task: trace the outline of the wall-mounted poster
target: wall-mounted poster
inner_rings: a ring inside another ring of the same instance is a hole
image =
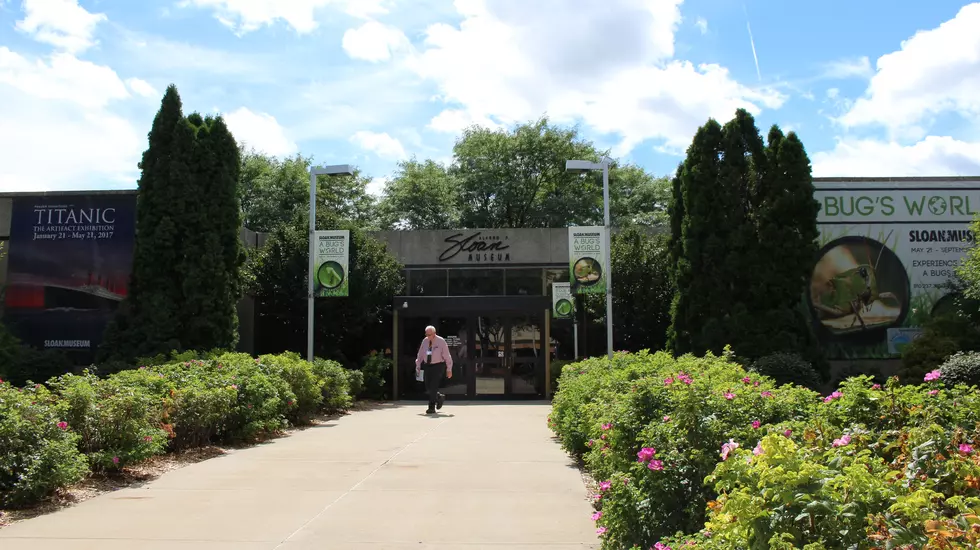
[[[568,231],[570,262],[570,281],[572,292],[578,294],[605,294],[607,278],[605,260],[605,228],[601,226],[589,226],[585,227],[569,227]]]
[[[12,209],[3,322],[26,343],[38,348],[65,350],[81,365],[90,362],[118,305],[127,295],[134,248],[136,194],[105,194],[94,193],[15,197],[12,201]]]
[[[806,304],[824,350],[830,359],[869,359],[894,357],[921,332],[919,326],[951,303],[948,286],[966,250],[974,244],[969,224],[980,209],[980,180],[954,179],[946,181],[815,181],[815,196],[821,205],[818,221],[820,232],[820,249],[806,295]]]
[[[316,253],[314,265],[314,281],[315,297],[345,297],[349,295],[349,244],[350,236],[348,230],[327,230],[315,232],[315,249]]]

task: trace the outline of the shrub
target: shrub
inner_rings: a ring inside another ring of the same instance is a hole
[[[560,385],[560,380],[563,368],[567,365],[575,363],[573,361],[567,360],[552,360],[550,373],[551,377],[551,389],[554,395],[557,393]]]
[[[80,434],[79,447],[88,457],[90,466],[97,471],[107,471],[118,470],[129,464],[140,462],[163,452],[167,442],[167,435],[161,428],[162,407],[159,400],[145,389],[121,384],[113,380],[102,380],[86,371],[83,375],[65,375],[51,380],[49,384],[57,396],[56,407],[60,415],[76,433]]]
[[[288,411],[296,406],[296,397],[285,380],[275,374],[276,370],[262,366],[259,361],[244,353],[229,353],[210,361],[199,362],[201,366],[209,371],[214,377],[220,377],[225,384],[237,386],[238,397],[222,439],[229,442],[245,442],[280,432],[288,425],[287,418]]]
[[[287,403],[289,408],[288,419],[295,424],[308,424],[321,408],[324,400],[323,389],[326,381],[315,373],[310,363],[304,360],[296,353],[290,352],[279,355],[265,355],[260,357],[259,361],[266,371],[286,381],[295,397],[295,402],[291,404]]]
[[[51,350],[38,350],[25,345],[9,331],[4,324],[0,321],[0,378],[14,385],[22,385],[32,381],[42,381],[72,371],[72,361],[62,352]]]
[[[799,354],[783,352],[778,352],[757,359],[751,365],[750,370],[771,378],[779,384],[795,384],[802,387],[819,390],[822,384],[819,376],[811,363],[802,358]]]
[[[348,379],[344,369],[338,362],[315,358],[313,365],[314,373],[325,381],[323,388],[324,401],[323,406],[326,412],[340,412],[348,409],[352,402],[352,398]]]
[[[0,508],[14,508],[30,505],[51,495],[58,489],[80,481],[88,472],[86,459],[77,449],[79,436],[68,429],[69,425],[58,416],[57,411],[51,404],[52,398],[43,386],[32,386],[25,389],[15,389],[8,383],[0,381]]]
[[[926,373],[938,368],[950,356],[960,351],[980,351],[980,333],[973,321],[966,315],[957,311],[931,318],[923,328],[923,333],[904,349],[902,355],[902,368],[899,374],[902,380],[911,383],[918,383]]]
[[[389,386],[388,377],[392,370],[393,361],[385,355],[372,351],[363,361],[361,372],[363,373],[363,397],[371,399],[386,399],[388,396],[388,390]],[[361,392],[352,392],[355,396],[362,395]]]
[[[980,386],[980,353],[974,352],[959,352],[949,357],[939,368],[943,380],[949,385],[963,384],[971,386]]]
[[[604,548],[628,548],[635,544],[647,548],[659,539],[679,531],[695,532],[704,524],[705,506],[714,491],[703,486],[703,479],[714,470],[721,445],[731,438],[760,439],[763,424],[801,425],[816,400],[815,392],[790,386],[777,389],[771,380],[749,373],[726,358],[684,356],[678,359],[662,353],[617,354],[611,367],[607,361],[591,360],[565,367],[550,421],[567,448],[584,454],[585,462],[595,477],[603,481],[602,492],[597,498],[599,527],[604,530]]]
[[[346,369],[345,372],[350,390],[351,395],[354,397],[363,395],[365,390],[365,377],[363,371],[351,369]]]

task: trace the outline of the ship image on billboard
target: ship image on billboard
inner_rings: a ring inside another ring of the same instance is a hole
[[[68,352],[80,363],[91,361],[106,328],[120,302],[127,296],[134,247],[136,195],[94,193],[14,197],[12,207],[3,322],[26,343],[34,347]]]
[[[880,359],[897,357],[905,346],[920,334],[922,325],[950,303],[949,288],[961,259],[974,241],[968,226],[980,208],[980,180],[951,178],[942,180],[887,181],[877,180],[815,180],[815,197],[822,206],[818,219],[820,249],[805,294],[805,303],[824,351],[830,359]]]

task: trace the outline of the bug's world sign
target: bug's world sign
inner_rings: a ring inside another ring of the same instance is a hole
[[[348,230],[315,231],[316,253],[314,267],[314,281],[315,297],[345,297],[349,295],[349,248],[350,236]]]
[[[863,181],[826,183],[817,181],[815,198],[822,205],[818,223],[820,231],[819,254],[806,291],[806,304],[823,347],[829,359],[871,359],[896,357],[917,335],[921,326],[931,317],[941,314],[953,305],[949,285],[961,260],[975,240],[968,226],[980,208],[980,181],[957,179],[946,182],[903,182]]]

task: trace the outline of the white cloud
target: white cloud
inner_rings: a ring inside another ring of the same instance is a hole
[[[901,49],[883,56],[877,60],[877,71],[871,80],[865,96],[855,101],[852,108],[838,120],[846,126],[881,125],[894,133],[921,134],[920,125],[943,113],[955,112],[980,121],[980,10],[980,3],[973,3],[962,8],[954,18],[933,29],[919,32],[901,44]]]
[[[460,109],[446,109],[441,112],[432,119],[428,126],[435,131],[452,134],[458,134],[468,127],[475,125],[479,125],[486,128],[496,129],[500,126],[497,123],[486,117],[474,118],[471,112]]]
[[[739,106],[754,112],[783,105],[786,97],[771,89],[747,87],[735,81],[725,68],[715,65],[699,65],[674,59],[674,33],[680,21],[679,0],[611,0],[602,4],[585,0],[456,0],[455,5],[462,19],[458,26],[437,23],[427,29],[423,52],[409,58],[408,65],[422,77],[434,81],[449,110],[432,120],[431,127],[449,130],[463,121],[495,120],[508,126],[547,114],[558,123],[582,121],[595,130],[620,136],[617,154],[625,153],[646,139],[659,139],[669,146],[687,146],[694,131],[710,116],[728,120]]]
[[[100,13],[91,13],[80,6],[76,0],[23,0],[23,9],[25,17],[16,24],[17,29],[30,35],[35,39],[71,53],[79,53],[95,45],[94,32],[97,24],[107,19],[105,15]]]
[[[146,81],[138,78],[130,78],[126,80],[126,84],[131,91],[140,96],[148,98],[151,98],[162,94]]]
[[[366,189],[369,194],[380,198],[383,194],[386,186],[391,178],[387,177],[374,177],[368,184]]]
[[[702,17],[698,17],[695,22],[695,26],[698,28],[702,35],[708,33],[708,21]]]
[[[374,62],[385,61],[391,58],[393,53],[406,49],[410,46],[408,39],[401,30],[375,21],[368,21],[358,28],[346,30],[342,40],[343,48],[351,58]]]
[[[288,138],[284,129],[273,116],[266,113],[256,113],[245,107],[240,108],[223,116],[238,143],[269,155],[278,156],[288,156],[298,151],[298,146],[294,141]]]
[[[980,143],[963,142],[947,136],[930,136],[919,142],[908,146],[893,142],[886,142],[869,139],[863,140],[839,139],[833,151],[812,154],[813,175],[819,177],[891,177],[914,176],[974,176],[980,174]]]
[[[866,55],[861,57],[843,59],[828,63],[824,67],[823,77],[833,79],[864,78],[870,78],[874,73],[870,60]]]
[[[309,33],[318,27],[316,11],[331,5],[337,6],[350,16],[364,18],[387,13],[390,0],[183,0],[182,5],[192,5],[213,10],[216,18],[223,24],[241,34],[256,30],[265,25],[272,25],[281,19],[298,33]]]
[[[142,150],[146,145],[145,130],[137,131],[130,121],[111,111],[114,104],[132,97],[121,79],[112,69],[77,59],[66,53],[55,54],[48,60],[27,58],[4,47],[0,47],[0,146],[5,161],[0,164],[1,191],[28,191],[72,189],[97,185],[101,187],[134,187],[138,176],[137,164]]]
[[[387,133],[377,133],[363,130],[355,133],[350,139],[351,142],[362,148],[373,152],[383,158],[398,159],[402,159],[407,156],[403,146],[399,140],[391,136]]]

